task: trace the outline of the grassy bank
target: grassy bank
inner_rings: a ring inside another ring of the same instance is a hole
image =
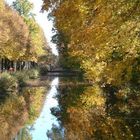
[[[32,69],[30,70],[20,71],[12,73],[5,72],[0,75],[0,96],[1,96],[5,97],[4,96],[14,92],[25,86],[26,86],[27,81],[31,79],[37,79],[39,76],[39,71],[36,69]]]

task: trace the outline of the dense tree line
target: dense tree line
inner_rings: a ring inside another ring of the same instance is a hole
[[[31,11],[33,7],[32,3],[31,3],[27,0],[16,0],[13,4],[12,6],[7,6],[9,5],[5,4],[4,0],[0,0],[0,71],[3,71],[8,70],[12,68],[16,71],[17,69],[21,70],[22,69],[28,69],[31,67],[35,66],[37,62],[39,57],[44,54],[44,48],[47,47],[47,44],[42,30],[35,20],[35,16]]]
[[[51,11],[50,16],[54,17],[54,26],[58,31],[56,35],[54,36],[53,41],[60,45],[59,50],[63,59],[61,63],[64,67],[72,67],[77,68],[77,66],[85,72],[85,76],[89,81],[96,82],[103,86],[108,87],[113,87],[117,88],[119,92],[128,92],[132,93],[130,88],[133,86],[138,87],[140,83],[140,13],[139,15],[140,7],[140,0],[119,0],[115,1],[105,0],[60,0],[53,1],[51,0],[44,0],[43,9]]]

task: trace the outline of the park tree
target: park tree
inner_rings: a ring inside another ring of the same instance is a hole
[[[11,67],[12,67],[16,70],[17,69],[21,70],[22,68],[28,69],[35,65],[41,55],[44,55],[44,47],[48,47],[44,34],[40,26],[36,23],[35,18],[35,16],[31,11],[34,5],[27,0],[18,0],[13,3],[12,7],[11,7],[7,5],[1,0],[0,3],[0,14],[1,18],[0,23],[0,71],[7,70]]]
[[[29,33],[28,28],[24,21],[23,21],[22,17],[19,16],[17,12],[13,11],[9,6],[5,5],[3,5],[3,9],[0,11],[1,17],[0,24],[0,33],[1,31],[0,40],[0,57],[2,62],[1,67],[1,69],[7,69],[11,64],[12,66],[14,62],[12,61],[16,61],[21,58],[24,54],[26,50],[26,45],[28,41],[28,37]],[[5,62],[5,67],[4,65]]]
[[[71,0],[56,1],[44,0],[43,9],[50,11],[50,16],[54,17],[54,25],[57,30],[63,37],[62,44],[63,42],[63,51],[61,45],[60,45],[59,49],[62,50],[62,58],[66,60],[66,59],[73,60],[73,63],[77,61],[80,65],[79,66],[85,73],[85,77],[90,81],[105,85],[110,85],[114,86],[121,87],[133,81],[138,84],[139,63],[140,42],[139,38],[140,26],[140,18],[139,14],[140,8],[140,0],[135,0],[131,1],[123,0],[114,1],[102,0],[91,1],[87,0],[79,0],[69,1]],[[71,63],[67,63],[68,66]],[[77,64],[73,66],[77,67]]]
[[[27,0],[17,0],[13,2],[13,8],[17,10],[20,15],[25,18],[28,18],[33,16],[34,15],[31,11],[33,8],[33,4],[31,3]]]
[[[17,1],[13,2],[13,7],[20,15],[21,16],[22,16],[24,21],[27,25],[29,30],[29,39],[28,43],[26,47],[26,52],[23,58],[23,60],[28,60],[28,61],[37,62],[38,60],[38,56],[39,58],[42,54],[43,56],[44,50],[44,46],[46,46],[46,45],[44,34],[40,26],[36,23],[35,18],[35,13],[34,15],[31,11],[33,8],[33,4],[27,0],[15,0]],[[27,63],[28,66],[28,62]]]

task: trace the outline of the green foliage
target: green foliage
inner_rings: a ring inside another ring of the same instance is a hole
[[[44,52],[44,50],[43,49],[46,44],[45,39],[44,34],[42,30],[38,24],[36,22],[34,16],[35,16],[31,11],[33,8],[33,4],[31,3],[27,0],[16,0],[13,4],[13,8],[23,17],[24,21],[27,25],[29,30],[29,38],[28,43],[26,47],[26,51],[23,57],[23,59],[31,61],[33,61],[37,62],[39,56],[41,56]]]
[[[17,79],[9,74],[7,73],[2,73],[0,77],[0,94],[5,94],[11,92],[9,93],[14,92],[17,90],[18,84]]]
[[[24,71],[20,72],[13,73],[13,75],[17,80],[20,87],[21,87],[25,86],[28,79],[29,79],[29,75]]]
[[[47,74],[49,69],[47,66],[41,66],[40,69],[40,75],[42,75],[42,76]]]
[[[33,20],[32,19],[32,23],[34,24],[35,29],[31,29],[30,32],[29,41],[30,39],[30,41],[28,45],[29,45],[25,54],[25,59],[29,59],[28,60],[37,62],[39,57],[44,54],[44,47],[46,47],[44,34],[42,30],[37,23]]]
[[[39,71],[36,69],[30,69],[32,70],[27,70],[19,71],[11,74],[17,79],[18,83],[18,85],[21,87],[26,86],[26,84],[27,80],[31,79],[35,79],[39,77]]]
[[[27,17],[32,17],[33,13],[31,13],[31,11],[33,8],[33,4],[31,3],[27,0],[15,0],[17,1],[13,2],[13,6],[15,10],[16,9],[20,15],[26,18],[26,17],[29,18]]]
[[[39,77],[39,71],[36,69],[30,69],[32,70],[27,70],[29,71],[25,72],[29,77],[31,79],[35,79]]]
[[[21,135],[22,139],[23,140],[32,140],[32,137],[30,133],[28,128],[23,128],[22,131],[22,137]],[[19,135],[19,137],[20,137],[20,136]]]

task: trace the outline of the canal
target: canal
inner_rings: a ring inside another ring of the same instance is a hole
[[[14,140],[125,140],[140,140],[140,95],[131,95],[126,98],[121,95],[111,95],[107,93],[103,90],[97,85],[89,85],[81,83],[81,79],[72,77],[65,77],[61,78],[55,77],[50,82],[49,87],[29,87],[22,90],[18,97],[13,98],[9,99],[1,106],[1,110],[6,110],[5,116],[6,120],[1,121],[1,125],[0,132],[1,133],[0,140],[10,140],[14,137]]]

